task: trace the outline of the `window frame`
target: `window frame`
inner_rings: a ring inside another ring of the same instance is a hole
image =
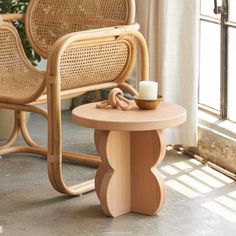
[[[218,111],[206,105],[202,104],[199,103],[199,109],[207,112],[213,114],[223,120],[229,119],[228,118],[228,47],[229,49],[228,42],[229,28],[232,27],[232,28],[236,28],[236,23],[229,21],[229,14],[230,4],[229,0],[222,0],[222,5],[218,7],[218,1],[214,0],[215,5],[214,12],[217,17],[217,14],[220,14],[220,20],[219,18],[207,15],[201,14],[201,11],[199,18],[200,22],[203,21],[211,23],[220,25],[221,30],[220,41],[221,41],[220,46],[220,55],[221,53],[220,60],[220,111]],[[204,0],[201,0],[200,2],[200,3]]]

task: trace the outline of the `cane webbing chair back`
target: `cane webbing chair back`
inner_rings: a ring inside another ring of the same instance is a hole
[[[95,42],[88,45],[83,45],[73,46],[66,49],[63,53],[60,59],[60,63],[58,64],[58,68],[60,72],[61,90],[65,90],[93,85],[106,82],[111,82],[117,80],[121,77],[123,78],[127,67],[129,68],[133,66],[129,61],[131,61],[130,56],[135,57],[135,53],[130,53],[130,44],[135,42],[133,41],[109,39],[109,41]]]
[[[41,93],[45,77],[44,74],[34,69],[34,68],[29,62],[26,57],[23,49],[17,32],[15,28],[10,24],[5,22],[0,24],[0,54],[1,58],[0,63],[0,101],[3,102],[24,103],[34,101],[37,96],[35,96],[41,87]]]
[[[26,32],[30,42],[35,51],[44,57],[47,57],[52,46],[59,38],[68,33],[81,31],[98,28],[129,24],[134,22],[134,0],[67,0],[69,1],[61,0],[31,0],[26,13]]]
[[[30,0],[25,17],[17,14],[0,14],[0,108],[15,110],[15,123],[13,133],[4,145],[0,146],[0,155],[20,152],[33,153],[47,156],[48,168],[48,176],[53,187],[59,192],[72,195],[79,195],[94,189],[94,180],[88,181],[71,186],[67,185],[64,181],[62,170],[62,159],[74,161],[87,165],[97,166],[102,162],[98,157],[77,153],[64,151],[62,147],[61,100],[75,97],[80,95],[84,92],[106,88],[120,87],[133,95],[137,95],[137,91],[125,82],[130,74],[135,62],[136,54],[136,42],[140,47],[142,80],[148,79],[148,53],[145,40],[138,30],[137,25],[123,26],[134,22],[135,0]],[[24,19],[26,24],[26,32],[30,43],[35,51],[47,59],[47,69],[45,73],[36,71],[25,56],[18,33],[8,21]],[[48,119],[48,144],[46,148],[40,146],[31,138],[26,125],[24,112],[37,112]],[[20,131],[27,146],[13,146]],[[43,103],[47,103],[47,110],[37,105]]]

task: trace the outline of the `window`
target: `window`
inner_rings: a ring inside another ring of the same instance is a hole
[[[199,103],[201,108],[219,115],[223,119],[227,119],[236,122],[236,111],[235,107],[236,97],[236,24],[236,0],[201,0],[200,25],[200,66],[199,89]]]

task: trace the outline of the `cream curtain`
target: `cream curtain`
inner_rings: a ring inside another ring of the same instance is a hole
[[[187,146],[196,146],[197,134],[197,97],[198,75],[198,4],[199,0],[136,0],[137,13],[136,21],[141,25],[141,31],[146,38],[149,50],[150,60],[150,80],[155,80],[159,82],[159,93],[163,95],[166,101],[180,104],[187,109],[187,121],[182,125],[177,128],[166,130],[167,144],[181,144]]]

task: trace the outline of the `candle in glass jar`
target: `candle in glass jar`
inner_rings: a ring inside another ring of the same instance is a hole
[[[147,100],[153,100],[157,99],[158,87],[158,83],[153,81],[140,81],[139,84],[139,92],[138,99]]]

